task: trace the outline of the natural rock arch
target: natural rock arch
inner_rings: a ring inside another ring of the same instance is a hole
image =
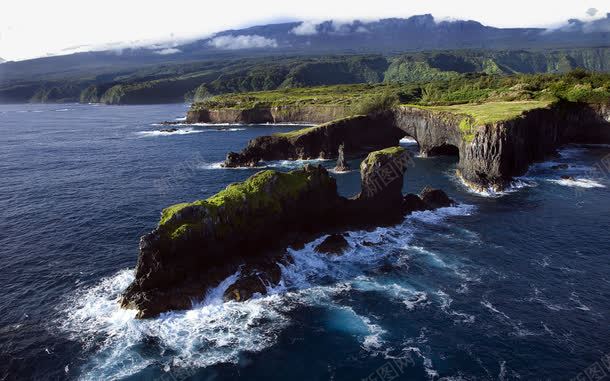
[[[440,117],[428,111],[412,107],[399,107],[393,112],[394,125],[405,133],[405,136],[411,137],[418,143],[421,156],[447,155],[446,154],[461,156],[460,153],[463,142],[463,139],[458,127],[459,121],[456,116],[449,114]]]

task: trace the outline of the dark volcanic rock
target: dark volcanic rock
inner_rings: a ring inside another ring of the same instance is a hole
[[[186,204],[180,204],[164,209],[158,228],[142,238],[135,279],[123,295],[122,306],[139,309],[138,317],[149,317],[171,309],[184,309],[190,307],[192,299],[201,298],[207,289],[216,285],[235,272],[239,264],[244,262],[244,258],[258,261],[263,250],[283,243],[282,238],[295,232],[301,233],[310,231],[314,221],[326,221],[332,224],[332,218],[345,200],[337,195],[335,182],[323,167],[307,166],[303,169],[287,173],[272,171],[261,171],[243,183],[230,185],[223,191],[208,199]]]
[[[318,245],[315,249],[316,252],[329,254],[336,255],[342,254],[349,246],[349,244],[342,234],[332,234],[327,237],[323,242]]]
[[[245,166],[255,166],[260,160],[278,160],[332,158],[336,156],[340,144],[345,143],[345,155],[352,155],[371,150],[397,145],[397,140],[406,135],[415,139],[419,145],[422,157],[443,154],[459,155],[458,175],[469,187],[479,190],[501,190],[509,186],[513,177],[524,174],[531,163],[541,160],[554,153],[559,146],[568,143],[610,143],[610,106],[606,104],[586,104],[563,102],[548,107],[530,110],[515,118],[505,121],[472,126],[466,135],[460,126],[464,123],[471,125],[475,120],[460,114],[404,106],[400,106],[391,111],[373,115],[346,118],[296,132],[259,137],[251,141],[241,153],[229,153],[224,165],[228,167]]]
[[[256,166],[260,161],[277,160],[314,159],[321,158],[325,159],[336,158],[339,146],[344,143],[345,155],[359,154],[392,146],[397,146],[400,138],[404,135],[402,131],[394,127],[391,113],[383,113],[374,115],[349,117],[320,125],[286,133],[258,137],[250,141],[245,149],[239,153],[229,152],[223,165],[229,167]]]
[[[412,196],[403,197],[401,191],[410,156],[403,147],[393,147],[370,153],[362,163],[362,190],[358,196],[348,200],[338,195],[335,181],[322,166],[315,167],[307,165],[302,169],[286,173],[267,170],[259,172],[242,183],[231,184],[224,190],[208,199],[171,206],[164,209],[158,227],[141,239],[135,280],[124,293],[121,302],[122,307],[138,309],[137,318],[153,317],[164,311],[189,308],[194,300],[201,299],[210,288],[218,286],[222,281],[239,272],[239,278],[229,286],[224,294],[224,300],[244,301],[257,294],[266,294],[268,286],[280,283],[281,271],[277,263],[290,263],[290,258],[284,255],[285,247],[308,241],[324,233],[332,233],[315,250],[338,255],[349,246],[344,237],[336,232],[350,228],[365,228],[397,222],[413,207]],[[446,204],[447,197],[437,190],[424,192],[425,200],[417,202],[417,208],[429,208]]]
[[[187,112],[187,123],[197,123],[201,122],[208,123],[280,123],[285,122],[296,123],[300,122],[317,123],[324,123],[347,116],[349,111],[349,107],[334,105],[314,105],[310,106],[304,105],[283,105],[285,106],[263,107],[257,107],[250,109],[237,109],[233,108],[215,109],[208,109],[195,106]]]
[[[335,168],[335,171],[340,172],[346,172],[350,170],[350,168],[345,158],[344,149],[344,144],[339,145],[338,153],[338,157]]]
[[[170,133],[178,131],[178,129],[176,128],[171,128],[167,129],[161,129],[160,132],[166,132]]]
[[[561,179],[566,180],[573,180],[571,181],[575,180],[573,176],[566,175],[562,175],[561,178]]]
[[[164,311],[189,308],[194,300],[201,299],[210,288],[218,286],[222,281],[239,272],[239,278],[228,287],[224,295],[225,300],[245,301],[256,294],[265,294],[268,286],[278,284],[282,275],[278,263],[290,263],[290,258],[283,256],[285,247],[307,241],[325,233],[332,233],[349,228],[368,228],[382,224],[398,222],[406,210],[401,191],[409,155],[403,147],[393,147],[369,154],[362,164],[362,192],[351,200],[338,196],[335,181],[323,167],[306,166],[302,169],[286,173],[267,170],[259,172],[242,183],[232,184],[218,194],[207,199],[164,208],[158,227],[141,239],[135,280],[124,293],[121,302],[122,307],[138,309],[137,318],[153,317]],[[344,250],[347,244],[344,237],[334,233],[316,248],[321,252],[338,253]],[[437,202],[441,197],[431,192],[430,200]]]
[[[246,270],[242,271],[237,281],[230,285],[224,293],[223,298],[226,301],[232,300],[237,301],[244,301],[252,298],[255,294],[266,295],[268,286],[279,283],[281,276],[281,270],[276,262],[268,261],[253,266],[249,266]]]
[[[439,189],[429,188],[431,187],[426,187],[421,191],[420,196],[423,202],[427,205],[429,209],[434,209],[444,207],[448,207],[453,205],[456,203],[451,199],[449,198],[445,192]]]
[[[428,209],[427,205],[418,195],[412,194],[406,194],[403,199],[403,207],[404,213],[410,213],[414,211],[420,211]]]
[[[404,173],[411,159],[408,151],[401,147],[393,147],[370,153],[361,163],[360,169],[362,189],[356,200],[360,201],[371,213],[375,214],[381,211],[386,211],[392,205],[401,205],[403,197],[401,192],[404,181]]]

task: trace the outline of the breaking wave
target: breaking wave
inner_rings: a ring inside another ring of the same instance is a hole
[[[428,292],[396,281],[375,279],[366,274],[392,255],[398,260],[412,239],[417,226],[442,223],[447,217],[472,214],[474,207],[465,205],[431,211],[413,213],[397,226],[377,228],[371,231],[353,231],[345,234],[350,247],[342,256],[330,256],[316,252],[315,248],[326,236],[321,237],[307,244],[301,250],[287,249],[293,260],[291,264],[281,265],[282,275],[279,285],[268,288],[268,295],[243,302],[224,302],[222,297],[225,291],[239,277],[236,273],[208,292],[201,303],[195,304],[189,311],[167,312],[155,319],[141,320],[135,319],[136,311],[121,309],[119,305],[120,295],[134,279],[134,270],[123,270],[99,283],[72,296],[66,303],[64,316],[58,324],[72,339],[80,341],[86,348],[95,352],[95,356],[81,369],[83,379],[116,379],[132,375],[153,364],[170,371],[201,368],[220,363],[237,363],[243,351],[258,352],[273,345],[279,335],[290,322],[286,314],[296,306],[320,306],[329,312],[328,325],[334,329],[342,329],[359,339],[363,350],[376,354],[381,353],[386,332],[375,316],[357,314],[352,307],[337,302],[335,296],[348,292],[375,292],[404,305],[407,311],[430,305]],[[141,351],[144,342],[157,347],[153,355]],[[464,315],[458,318],[469,320]]]
[[[605,188],[606,186],[595,180],[583,178],[571,178],[569,179],[548,179],[549,182],[568,187],[589,188]]]
[[[165,130],[141,131],[137,132],[138,135],[145,137],[170,136],[175,135],[184,135],[197,133],[210,132],[229,132],[242,131],[246,128],[233,128],[211,129],[204,129],[190,128],[186,128],[181,128],[174,131]]]

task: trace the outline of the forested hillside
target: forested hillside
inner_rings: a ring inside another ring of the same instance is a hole
[[[602,72],[610,72],[610,47],[533,51],[527,50],[499,51],[441,51],[408,53],[389,55],[279,56],[235,59],[218,59],[179,64],[152,65],[135,69],[126,69],[116,72],[89,72],[65,73],[63,77],[55,77],[51,80],[14,80],[0,83],[0,102],[72,102],[118,104],[144,104],[198,101],[214,95],[237,92],[245,92],[327,85],[367,83],[395,83],[404,84],[456,79],[476,73],[497,76],[514,74],[551,73],[563,73],[579,68]]]

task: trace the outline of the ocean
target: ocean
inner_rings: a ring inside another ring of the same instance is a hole
[[[5,380],[396,380],[559,380],[610,374],[610,236],[610,177],[607,166],[610,147],[601,145],[568,145],[545,162],[534,164],[507,192],[478,194],[464,187],[455,176],[457,157],[415,158],[405,177],[404,192],[416,193],[427,185],[441,188],[460,204],[454,207],[414,213],[395,226],[348,232],[349,249],[343,256],[329,257],[312,251],[323,236],[297,250],[288,249],[295,262],[282,268],[282,282],[266,295],[243,303],[221,301],[230,278],[206,294],[190,310],[170,312],[149,320],[134,320],[135,312],[120,309],[116,300],[133,279],[140,236],[156,227],[162,209],[170,204],[209,197],[229,184],[246,179],[260,169],[224,169],[219,166],[228,151],[239,151],[253,137],[302,127],[297,125],[178,125],[176,133],[159,132],[163,120],[180,120],[187,112],[187,105],[126,106],[29,104],[0,106],[0,312],[0,379]],[[335,174],[340,193],[349,196],[359,192],[359,171]],[[304,161],[263,163],[261,167],[287,171],[303,165]],[[417,156],[417,143],[406,138],[400,142]],[[333,161],[314,160],[309,162],[333,168]],[[350,160],[351,167],[358,169],[359,160]]]

